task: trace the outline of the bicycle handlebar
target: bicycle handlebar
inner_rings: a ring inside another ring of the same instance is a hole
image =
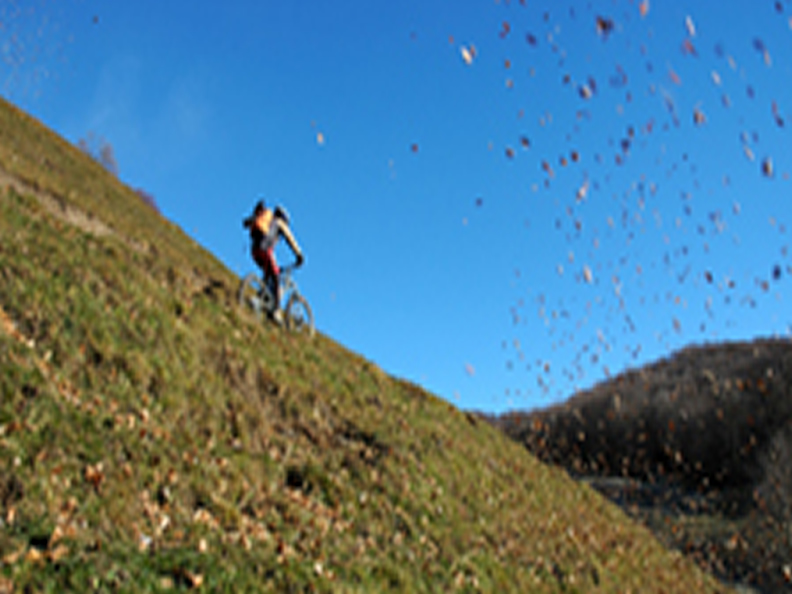
[[[281,273],[291,274],[293,272],[299,267],[296,262],[281,267]]]

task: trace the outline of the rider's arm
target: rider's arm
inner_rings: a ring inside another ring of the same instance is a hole
[[[300,264],[303,260],[303,254],[295,238],[288,225],[278,218],[279,230],[280,234],[285,238],[289,246],[297,259]]]

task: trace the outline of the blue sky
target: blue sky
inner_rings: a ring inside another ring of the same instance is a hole
[[[651,361],[687,344],[788,334],[792,318],[788,297],[789,129],[792,105],[792,2],[598,2],[411,0],[397,2],[119,2],[44,0],[4,4],[0,11],[1,93],[74,143],[92,133],[113,145],[121,179],[154,195],[162,211],[239,275],[253,268],[240,222],[260,196],[287,206],[307,261],[297,280],[312,303],[319,329],[393,373],[421,384],[459,406],[495,412],[548,405],[615,372]]]

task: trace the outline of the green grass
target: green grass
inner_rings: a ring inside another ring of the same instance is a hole
[[[0,514],[0,576],[20,591],[162,591],[197,588],[209,591],[430,592],[445,591],[586,592],[591,590],[628,592],[715,591],[724,589],[678,554],[668,552],[652,536],[592,490],[542,464],[494,428],[409,383],[394,378],[322,334],[309,341],[262,324],[235,306],[233,296],[238,278],[79,151],[10,106],[0,102],[0,167],[22,183],[0,190]],[[49,198],[101,220],[111,233],[69,223],[46,205]]]

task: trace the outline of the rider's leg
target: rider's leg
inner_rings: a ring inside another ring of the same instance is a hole
[[[273,306],[273,310],[277,309],[279,305],[279,291],[278,287],[279,281],[278,277],[269,270],[265,272],[264,277],[265,283],[268,290],[274,299]]]
[[[275,309],[278,310],[281,308],[281,302],[282,294],[280,282],[279,274],[277,275],[273,275],[273,294],[275,297]]]
[[[283,320],[283,313],[281,309],[281,292],[279,276],[275,274],[271,275],[271,283],[270,290],[275,299],[275,301],[272,313],[272,318],[276,323],[281,324]]]
[[[254,260],[261,270],[263,280],[265,288],[268,290],[270,295],[274,295],[271,288],[269,259],[266,251],[264,250],[254,248],[252,254]]]
[[[280,279],[280,270],[275,259],[274,252],[274,248],[266,251],[265,266],[265,281],[270,292],[274,299],[272,314],[275,320],[279,321],[280,315],[281,298]]]

